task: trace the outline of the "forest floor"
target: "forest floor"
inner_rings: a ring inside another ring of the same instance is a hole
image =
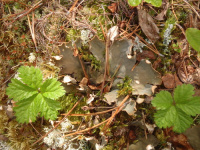
[[[51,149],[80,150],[164,150],[200,150],[200,32],[200,0],[163,0],[161,6],[157,6],[161,1],[146,0],[136,6],[130,6],[131,2],[140,2],[136,0],[53,0],[0,0],[0,112],[0,149],[5,150]],[[43,95],[39,98],[30,93],[35,86],[37,95]],[[49,93],[45,94],[49,89]]]

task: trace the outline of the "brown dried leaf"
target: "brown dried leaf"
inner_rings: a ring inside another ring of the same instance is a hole
[[[155,19],[160,20],[164,20],[164,18],[167,12],[169,5],[169,0],[163,0],[162,4],[163,10],[163,11],[156,16]]]
[[[154,22],[153,18],[144,10],[138,8],[138,10],[139,24],[141,28],[144,33],[149,39],[150,40],[154,43],[160,38],[159,34],[159,30],[157,26]]]
[[[194,150],[191,146],[187,140],[187,137],[183,134],[180,134],[176,135],[170,136],[169,140],[172,144],[174,148],[175,146],[176,150]]]
[[[182,83],[178,77],[177,74],[174,74],[174,78],[176,86],[181,85],[182,85]]]
[[[178,69],[178,75],[180,79],[183,83],[193,83],[194,79],[192,74],[190,74],[184,64],[182,63],[180,67]]]
[[[112,3],[109,7],[108,5],[108,9],[113,13],[115,13],[117,10],[118,3]]]
[[[86,88],[88,83],[88,79],[85,77],[83,77],[83,78],[79,84],[80,88],[80,90],[84,90]]]
[[[197,85],[200,85],[200,68],[197,68],[195,71],[194,75],[193,76],[194,80]]]
[[[155,60],[153,59],[156,59],[155,54],[151,51],[146,50],[141,53],[137,54],[137,60],[140,61],[143,59],[147,58]]]
[[[167,74],[164,76],[162,78],[163,83],[166,88],[170,89],[175,88],[176,84],[175,86],[175,82],[174,75],[167,73],[169,74]]]

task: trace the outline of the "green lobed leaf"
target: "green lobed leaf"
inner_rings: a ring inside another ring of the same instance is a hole
[[[186,33],[186,37],[189,43],[192,47],[194,49],[198,52],[200,52],[200,30],[199,30],[195,28],[187,28]]]
[[[187,128],[189,128],[193,121],[193,119],[188,115],[181,110],[182,109],[176,108],[177,113],[176,118],[173,125],[173,131],[180,133],[184,132]]]
[[[190,99],[191,99],[194,94],[194,87],[192,85],[188,84],[182,84],[184,85],[179,86],[181,85],[177,86],[177,87],[174,91],[174,99],[176,103],[180,103],[184,101],[186,101]]]
[[[59,102],[54,100],[62,96],[65,92],[63,87],[62,87],[60,82],[53,78],[51,79],[47,79],[43,84],[41,76],[42,78],[41,71],[37,69],[39,68],[29,67],[20,67],[19,71],[20,75],[19,75],[22,79],[20,80],[16,79],[12,79],[8,86],[6,90],[6,94],[11,98],[13,98],[13,100],[17,101],[16,105],[17,105],[14,109],[16,117],[17,117],[17,121],[21,123],[27,123],[30,121],[34,122],[40,112],[40,116],[44,116],[45,119],[48,119],[55,120],[58,114],[58,110],[61,109],[60,104]],[[26,71],[28,69],[27,73],[31,76],[28,76],[24,75]]]
[[[36,68],[32,66],[31,67],[25,66],[21,66],[18,70],[19,74],[20,79],[21,77],[21,81],[22,81],[30,87],[37,89],[41,86],[43,78],[41,70],[38,68]]]
[[[171,94],[167,91],[161,91],[160,93],[156,94],[156,96],[152,101],[152,105],[158,109],[156,110],[161,110],[159,109],[163,110],[169,108],[171,105],[172,107],[173,100]]]
[[[62,84],[59,82],[54,78],[50,79],[47,79],[43,84],[40,89],[42,94],[47,98],[54,99],[56,99],[64,95],[65,92],[64,87],[60,86]]]
[[[41,113],[40,116],[44,116],[46,120],[50,119],[52,120],[56,119],[58,112],[59,109],[61,109],[60,104],[59,102],[51,99],[46,98],[39,93],[39,94],[34,95],[31,97],[27,99],[25,99],[21,101],[16,103],[17,107],[14,107],[14,111],[16,112],[17,121],[21,123],[27,123],[30,121],[34,122],[35,121],[37,116],[38,116],[38,113]]]
[[[128,0],[128,4],[131,6],[137,6],[143,1],[141,0]]]
[[[158,110],[154,115],[155,121],[157,126],[161,128],[163,127],[165,128],[173,126],[174,121],[177,114],[176,115],[176,110],[174,106],[172,106],[170,107],[165,110]]]
[[[35,103],[36,100],[41,98],[41,96],[37,94],[33,95],[33,96],[26,99],[24,99],[16,103],[17,106],[13,108],[15,112],[16,120],[20,123],[29,123],[30,119],[32,122],[36,121],[36,118],[39,112],[40,108],[38,107],[38,103]]]
[[[6,89],[6,94],[10,97],[8,98],[13,98],[14,101],[18,101],[28,98],[37,93],[38,92],[34,89],[22,83],[20,80],[16,79],[11,79],[11,83],[9,83],[7,88]]]
[[[200,114],[200,97],[192,97],[192,98],[186,101],[178,103],[177,104],[176,106],[182,110],[188,115],[196,116],[194,115],[199,114]]]
[[[158,127],[163,128],[169,127],[173,126],[173,130],[179,133],[183,132],[188,128],[189,128],[193,121],[191,117],[191,116],[195,116],[196,114],[200,114],[200,97],[193,97],[194,93],[194,86],[190,85],[183,84],[183,85],[177,87],[174,91],[174,99],[175,103],[171,101],[173,101],[172,97],[170,93],[165,91],[161,91],[160,93],[156,94],[156,96],[152,101],[152,105],[156,107],[157,111],[154,115],[155,121]]]
[[[58,112],[57,110],[60,110],[61,108],[60,102],[44,97],[43,96],[44,102],[45,103],[41,106],[44,107],[40,109],[42,110],[46,110],[41,112],[41,116],[45,116],[43,117],[48,120],[48,119],[55,120],[57,118]]]
[[[176,132],[180,133],[185,131],[185,129],[189,128],[192,122],[193,121],[191,117],[185,113],[180,109],[175,107],[174,105],[166,110],[161,110],[157,111],[154,115],[156,124],[158,127],[163,128],[172,127],[173,125],[173,130]]]
[[[156,7],[160,7],[162,4],[162,0],[144,0],[149,3],[150,3],[154,6]]]

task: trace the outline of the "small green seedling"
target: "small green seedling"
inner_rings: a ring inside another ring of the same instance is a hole
[[[160,7],[162,4],[162,0],[146,0],[144,1],[152,4],[152,5],[156,7]],[[143,1],[141,0],[128,0],[128,4],[131,6],[137,6]]]
[[[190,116],[195,116],[196,114],[200,114],[200,97],[196,96],[193,97],[194,93],[194,86],[190,85],[183,84],[183,85],[177,87],[174,91],[174,95],[172,98],[172,95],[167,91],[161,91],[160,93],[156,94],[156,97],[152,100],[152,104],[155,108],[156,106],[157,111],[154,115],[155,123],[156,123],[158,127],[162,128],[173,127],[173,131],[180,133],[184,132],[187,128],[189,128],[193,121],[192,117]]]
[[[61,109],[60,104],[56,99],[57,99],[65,94],[64,88],[60,85],[62,84],[54,78],[48,79],[43,82],[43,76],[41,71],[39,68],[24,66],[23,66],[18,69],[19,77],[20,79],[13,78],[9,84],[6,90],[6,94],[16,102],[16,107],[14,107],[14,109],[17,121],[21,123],[27,123],[31,120],[33,123],[40,112],[40,116],[44,116],[44,118],[48,120],[49,119],[53,120],[56,119],[58,112],[59,109]]]

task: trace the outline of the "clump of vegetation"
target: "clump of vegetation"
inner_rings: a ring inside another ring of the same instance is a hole
[[[91,55],[91,51],[90,53],[87,46],[83,46],[82,48],[84,49],[79,49],[81,55],[84,61],[92,63],[91,64],[91,68],[95,70],[99,70],[101,67],[101,62],[102,61],[98,60],[97,59],[92,53]]]
[[[132,79],[131,79],[127,76],[123,79],[123,83],[121,83],[117,84],[118,89],[119,87],[118,96],[120,96],[118,97],[127,95],[131,94],[133,89],[131,85],[130,85],[132,81]]]

